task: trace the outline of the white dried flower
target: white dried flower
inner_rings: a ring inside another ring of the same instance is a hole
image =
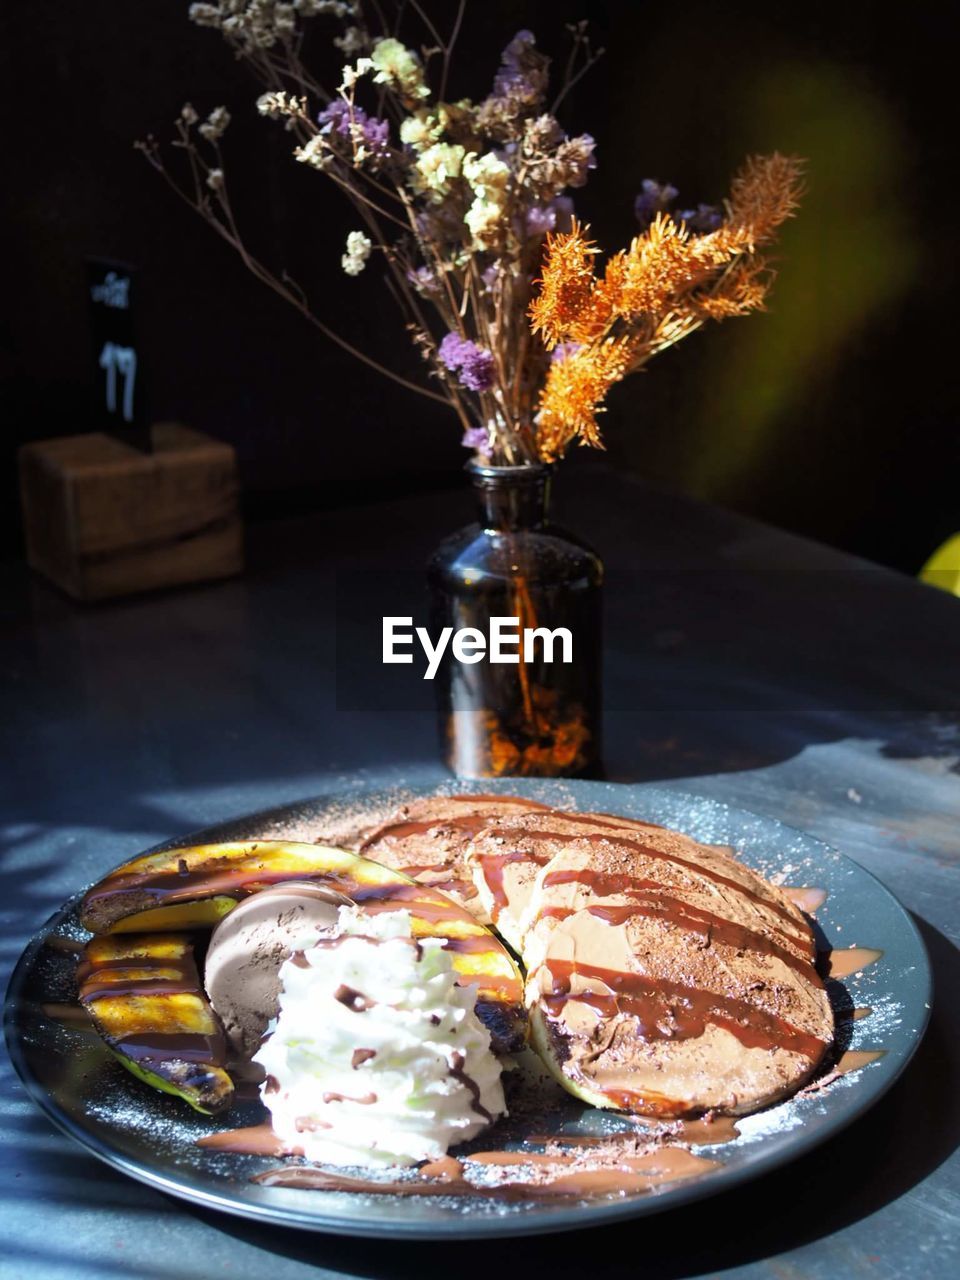
[[[219,106],[212,111],[205,122],[199,126],[199,133],[209,142],[217,142],[222,137],[230,123],[231,117],[225,106]]]
[[[296,116],[305,113],[307,104],[306,99],[281,91],[273,91],[262,94],[256,101],[257,110],[260,114],[272,119]]]
[[[363,232],[355,231],[348,234],[346,244],[346,251],[341,259],[342,270],[349,276],[356,276],[363,270],[370,255],[372,247],[372,242]]]
[[[333,44],[339,48],[346,57],[350,57],[362,51],[368,45],[368,38],[361,28],[354,26],[350,26],[344,32],[342,36],[334,38]]]
[[[480,249],[494,248],[506,228],[505,208],[499,203],[477,197],[464,216],[464,220],[470,231],[476,247]]]
[[[411,146],[416,150],[421,151],[439,141],[443,131],[441,120],[436,112],[423,108],[405,118],[400,124],[399,135],[402,142]]]
[[[261,95],[256,101],[256,105],[258,113],[270,118],[278,118],[282,113],[281,100],[286,95],[276,92],[268,92]]]
[[[353,15],[355,11],[353,4],[343,2],[343,0],[294,0],[294,6],[305,18],[317,15],[327,15],[342,19]]]
[[[429,96],[429,89],[424,81],[423,68],[417,56],[399,41],[391,37],[379,40],[374,46],[371,56],[372,65],[376,68],[375,82],[389,84],[407,98],[424,98]]]
[[[425,194],[433,203],[440,203],[450,192],[452,183],[460,176],[464,157],[464,150],[462,146],[443,143],[436,143],[421,153],[411,171],[411,180],[415,191],[419,194]]]
[[[298,162],[306,164],[320,171],[327,169],[333,162],[333,156],[326,150],[324,140],[321,136],[317,135],[310,139],[305,145],[294,150],[294,157]]]
[[[511,174],[510,167],[491,151],[481,156],[471,152],[465,158],[463,164],[463,175],[476,196],[481,200],[501,203]]]
[[[354,89],[359,79],[373,70],[374,64],[370,58],[363,57],[353,66],[346,65],[343,69],[341,82],[338,87],[341,94],[345,94]]]
[[[218,28],[222,26],[224,16],[219,6],[206,3],[194,3],[189,6],[188,15],[190,20],[200,26]]]
[[[206,185],[213,191],[218,192],[222,190],[224,186],[224,174],[222,169],[218,168],[214,168],[209,171],[206,178]]]
[[[196,124],[199,118],[198,113],[190,102],[184,104],[181,110],[181,119],[189,126]]]
[[[469,153],[463,161],[463,175],[476,197],[464,217],[477,248],[486,249],[494,247],[506,228],[507,189],[511,174],[510,166],[491,151],[481,156],[476,153]]]
[[[219,29],[227,39],[245,53],[272,48],[279,41],[287,41],[297,33],[299,17],[306,18],[322,13],[327,13],[342,19],[352,15],[353,7],[340,1],[324,3],[320,0],[223,0],[218,4],[191,4],[188,16],[198,25]]]
[[[277,3],[274,7],[274,31],[279,36],[288,36],[296,33],[296,14],[294,5],[290,3]]]

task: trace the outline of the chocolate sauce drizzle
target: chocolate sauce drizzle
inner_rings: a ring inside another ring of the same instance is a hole
[[[130,935],[117,942],[117,949],[124,953],[97,959],[98,939],[93,939],[77,969],[79,1002],[97,1019],[97,1002],[102,999],[130,1001],[131,1010],[137,1000],[180,994],[192,994],[208,1008],[189,941],[183,939],[182,950],[175,956],[150,951],[163,938],[168,952],[171,935]],[[138,1030],[124,1035],[111,1034],[110,1025],[105,1025],[103,1033],[110,1044],[131,1061],[150,1065],[153,1070],[175,1061],[222,1066],[226,1059],[225,1039],[213,1012],[209,1010],[211,1033],[187,1032],[140,1026]],[[157,1017],[170,1022],[161,1007]]]
[[[257,1125],[218,1131],[197,1139],[195,1145],[203,1149],[226,1152],[233,1154],[276,1157],[289,1156],[303,1156],[303,1149],[298,1147],[286,1147],[273,1131],[269,1123],[265,1122]]]
[[[767,897],[744,885],[739,881],[680,854],[659,849],[624,835],[624,828],[609,826],[610,835],[594,831],[571,837],[569,833],[554,831],[515,831],[510,834],[516,839],[550,840],[560,842],[568,842],[573,838],[589,843],[607,845],[618,844],[635,851],[644,857],[685,867],[701,878],[731,889],[757,905],[778,915],[794,930],[800,931],[804,944],[808,946],[812,958],[814,948],[812,931],[800,922],[790,910],[772,897]],[[562,814],[564,821],[588,822],[596,828],[598,815]]]
[[[788,1022],[745,1001],[686,986],[680,983],[576,962],[550,959],[546,965],[552,979],[552,989],[542,1000],[551,1017],[558,1018],[569,999],[593,1007],[606,1020],[625,1013],[637,1020],[639,1036],[646,1041],[687,1039],[702,1036],[708,1023],[720,1026],[732,1033],[746,1048],[786,1049],[815,1061],[821,1058],[826,1047],[825,1042],[794,1027]],[[601,983],[608,989],[571,991],[574,976]]]
[[[333,994],[334,999],[345,1006],[353,1012],[364,1012],[375,1006],[377,1002],[345,984],[340,984]]]
[[[444,799],[456,802],[490,807],[494,812],[482,812],[456,816],[415,819],[400,818],[381,826],[368,835],[360,844],[359,851],[363,853],[382,841],[398,841],[413,836],[427,835],[433,833],[440,835],[446,830],[455,830],[469,837],[476,835],[496,817],[501,815],[503,806],[513,807],[520,810],[549,812],[548,806],[520,797],[501,796],[480,794],[449,796]],[[406,874],[413,874],[412,870],[406,869]],[[433,869],[425,866],[421,870]]]
[[[884,954],[882,950],[859,947],[836,949],[822,953],[818,959],[819,966],[827,977],[837,979],[850,976],[861,971],[881,959]]]
[[[483,1106],[481,1099],[481,1092],[475,1080],[464,1072],[466,1058],[461,1052],[456,1051],[451,1055],[450,1072],[451,1076],[463,1085],[470,1092],[472,1110],[488,1123],[492,1123],[493,1117],[489,1110]]]
[[[440,880],[432,880],[428,882],[430,888],[446,893],[456,893],[460,898],[468,900],[478,896],[478,891],[471,881],[462,878],[449,876],[450,868],[446,862],[406,865],[398,869],[401,873],[414,879],[427,874],[444,876],[448,877]]]
[[[559,1198],[578,1199],[648,1192],[658,1185],[707,1173],[718,1167],[718,1163],[674,1146],[642,1156],[626,1157],[607,1167],[585,1167],[582,1158],[560,1154],[548,1156],[523,1151],[478,1153],[466,1160],[480,1166],[493,1164],[537,1169],[535,1176],[491,1185],[477,1185],[464,1177],[464,1164],[450,1157],[424,1167],[411,1179],[383,1181],[353,1177],[310,1165],[280,1167],[253,1176],[252,1181],[263,1185],[405,1197],[470,1197],[514,1202]]]
[[[788,886],[784,885],[781,890],[791,902],[807,915],[813,915],[826,902],[828,895],[827,890],[821,888],[804,886]]]
[[[614,875],[581,870],[548,872],[543,881],[545,888],[570,883],[588,888],[599,897],[621,894],[636,899],[629,904],[607,906],[593,903],[586,908],[590,914],[612,925],[621,925],[634,916],[662,919],[685,930],[701,934],[709,944],[718,943],[735,949],[774,957],[818,986],[823,986],[809,960],[763,934],[665,893],[663,884],[627,875]],[[564,918],[577,908],[549,907],[540,912],[543,917]],[[802,944],[777,930],[784,942],[791,942],[799,948]]]
[[[507,852],[492,854],[486,853],[479,855],[479,860],[485,881],[493,899],[493,917],[496,921],[510,900],[504,885],[505,872],[508,865],[522,863],[543,867],[552,860],[552,854],[541,853],[519,850],[512,850]]]

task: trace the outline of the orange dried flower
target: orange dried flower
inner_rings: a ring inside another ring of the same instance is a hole
[[[533,331],[539,334],[548,349],[571,337],[570,329],[588,312],[595,283],[593,259],[598,251],[593,243],[582,236],[580,225],[574,220],[572,232],[547,236],[546,253],[539,292],[531,305],[530,315]]]
[[[732,181],[730,197],[727,203],[728,222],[752,233],[753,244],[761,244],[770,240],[778,227],[796,213],[803,191],[803,163],[797,158],[774,153],[769,156],[750,156]]]
[[[551,364],[540,399],[537,423],[537,438],[542,458],[549,461],[560,457],[573,439],[579,437],[584,444],[603,448],[596,415],[602,411],[601,404],[611,386],[625,375],[634,356],[633,346],[629,338],[607,338],[597,342],[588,344]]]
[[[750,254],[738,258],[729,268],[711,290],[694,297],[689,304],[690,313],[700,318],[720,320],[764,309],[766,296],[773,281],[774,273],[768,261],[760,255]]]
[[[610,257],[600,278],[593,267],[597,249],[577,222],[570,233],[548,237],[540,289],[530,308],[531,326],[550,350],[563,341],[579,345],[579,349],[551,365],[539,399],[537,440],[543,459],[559,458],[574,438],[594,447],[603,447],[597,420],[606,394],[617,380],[641,367],[653,355],[685,337],[709,319],[719,320],[761,309],[774,276],[767,261],[755,252],[757,246],[771,241],[778,227],[797,210],[802,187],[802,166],[799,159],[775,155],[749,158],[732,183],[725,222],[713,232],[698,236],[663,212],[626,249]]]

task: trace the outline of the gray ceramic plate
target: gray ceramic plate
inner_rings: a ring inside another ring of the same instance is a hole
[[[76,916],[79,894],[58,912],[25,950],[11,981],[4,1016],[10,1055],[29,1093],[54,1122],[105,1162],[154,1187],[202,1205],[249,1218],[348,1235],[423,1238],[507,1235],[572,1229],[655,1212],[725,1190],[799,1156],[837,1132],[874,1104],[900,1075],[920,1041],[929,1015],[932,982],[925,950],[911,919],[888,891],[864,869],[813,838],[770,819],[666,788],[584,782],[528,783],[512,780],[496,789],[526,794],[564,806],[613,812],[662,822],[706,842],[733,845],[747,863],[787,884],[821,887],[828,896],[817,917],[827,946],[882,948],[883,958],[836,989],[837,1003],[872,1009],[871,1015],[847,1024],[851,1048],[882,1049],[883,1057],[820,1091],[801,1096],[740,1122],[738,1140],[696,1151],[718,1162],[708,1173],[619,1199],[505,1202],[494,1199],[405,1199],[260,1186],[249,1175],[278,1161],[201,1151],[193,1140],[219,1125],[137,1082],[116,1063],[90,1031],[50,1015],[49,1005],[74,998],[74,956],[56,945],[56,938],[83,938]],[[203,832],[177,844],[261,837],[311,839],[321,812],[385,800],[385,793],[356,788],[300,806],[251,816]],[[531,1123],[535,1132],[601,1134],[624,1123],[559,1094],[563,1105]],[[230,1125],[256,1122],[260,1104],[251,1103],[244,1114],[231,1113]]]

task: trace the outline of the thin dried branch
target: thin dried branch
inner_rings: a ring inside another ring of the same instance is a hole
[[[588,25],[585,20],[568,26],[573,38],[562,82],[558,93],[551,104],[550,111],[551,115],[556,115],[561,104],[577,84],[593,67],[606,51],[602,46],[592,51],[588,34]],[[578,56],[582,54],[583,62],[579,69],[575,68]]]
[[[167,169],[154,138],[135,145],[178,197],[199,215],[237,253],[244,265],[254,276],[295,309],[324,336],[348,354],[400,386],[428,399],[449,405],[448,398],[413,382],[368,355],[325,324],[307,304],[305,291],[284,272],[279,277],[250,252],[240,236],[223,186],[216,192],[217,202],[224,216],[218,217],[209,198],[204,195],[199,176],[195,177],[193,192],[177,182]],[[195,150],[191,148],[191,171],[198,176],[200,169]]]

